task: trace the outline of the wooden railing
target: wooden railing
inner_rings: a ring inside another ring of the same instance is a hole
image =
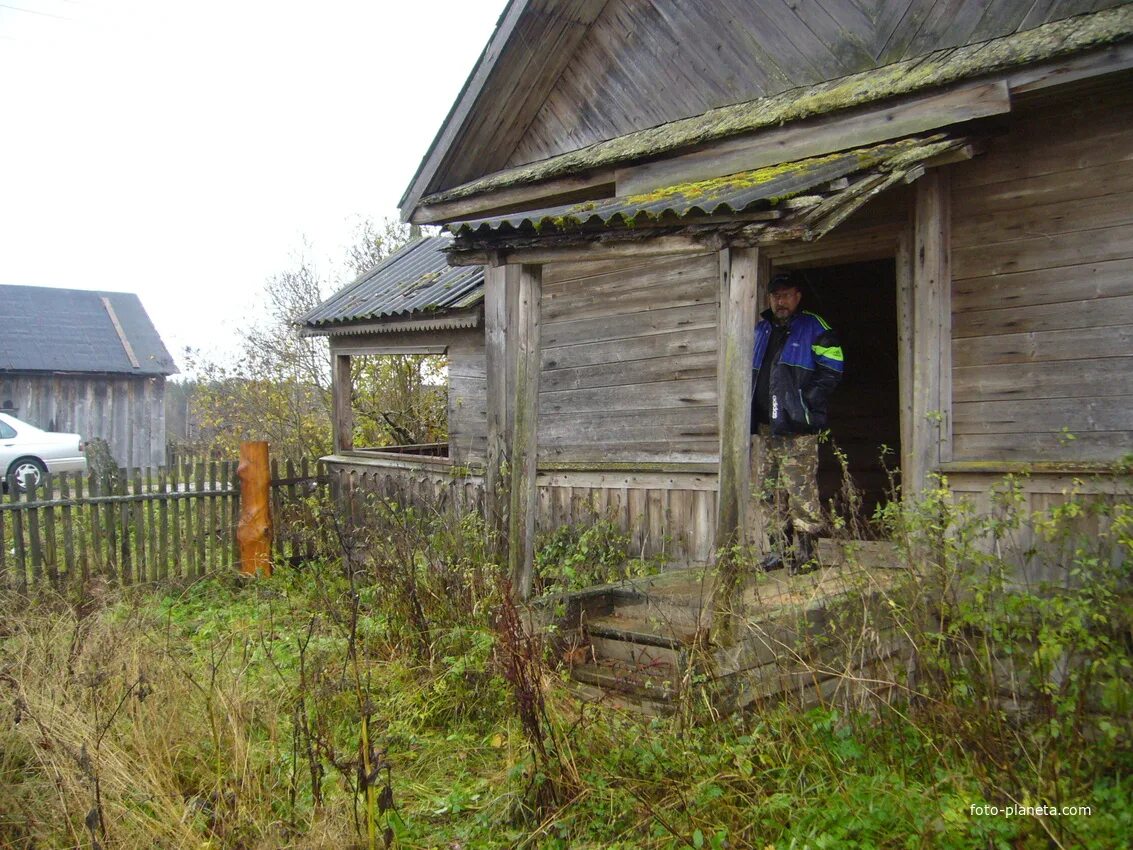
[[[122,585],[201,576],[212,571],[234,567],[237,561],[236,532],[239,513],[239,485],[235,461],[200,463],[159,470],[119,469],[115,475],[83,476],[76,473],[47,476],[40,486],[20,494],[10,481],[7,494],[0,494],[0,587],[23,589],[47,583],[57,586],[98,576]],[[314,537],[304,534],[297,519],[300,502],[327,480],[305,460],[297,469],[293,463],[271,464],[275,554],[294,563],[314,555]]]

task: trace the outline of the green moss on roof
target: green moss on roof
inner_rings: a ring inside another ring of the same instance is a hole
[[[657,155],[692,146],[945,85],[976,77],[1067,55],[1133,38],[1133,5],[1127,5],[1058,21],[1008,36],[964,47],[944,49],[913,59],[753,101],[717,108],[703,114],[632,133],[541,161],[500,172],[424,198],[420,205],[439,203]]]

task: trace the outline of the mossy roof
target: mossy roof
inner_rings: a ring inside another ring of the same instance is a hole
[[[834,181],[866,172],[901,173],[959,143],[941,133],[880,144],[738,173],[729,176],[673,185],[658,190],[599,201],[592,201],[452,223],[448,227],[458,237],[524,230],[538,232],[571,230],[585,227],[628,226],[674,216],[678,218],[741,213],[752,208],[773,208],[781,202],[823,187]]]
[[[661,155],[697,145],[917,92],[1133,39],[1133,3],[1074,17],[974,45],[939,50],[923,56],[808,87],[798,88],[760,99],[714,109],[700,115],[632,133],[540,161],[496,173],[426,197],[419,204],[435,204]]]

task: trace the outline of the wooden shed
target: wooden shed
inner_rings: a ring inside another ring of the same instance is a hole
[[[708,562],[720,546],[752,535],[749,429],[753,327],[773,272],[797,270],[808,280],[808,297],[842,334],[848,370],[832,413],[832,434],[870,500],[885,498],[877,450],[886,445],[906,494],[916,494],[941,472],[953,490],[979,498],[1005,472],[1026,471],[1030,507],[1052,504],[1075,476],[1108,472],[1133,446],[1133,119],[1133,6],[1119,2],[955,4],[937,0],[735,3],[619,0],[513,0],[400,202],[406,220],[446,226],[454,240],[444,250],[453,268],[483,271],[483,301],[429,319],[431,307],[332,338],[340,377],[351,353],[373,351],[378,333],[413,350],[453,352],[451,455],[483,490],[488,514],[510,541],[508,556],[521,593],[528,587],[535,530],[611,511],[631,531],[638,552],[668,554],[677,562]],[[378,462],[341,452],[332,462],[358,476]]]
[[[136,294],[23,286],[0,286],[0,409],[42,429],[79,433],[85,440],[104,439],[116,464],[128,467],[157,467],[165,465],[166,444],[164,399],[166,378],[178,370]]]

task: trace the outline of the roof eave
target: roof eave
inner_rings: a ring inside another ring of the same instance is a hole
[[[313,326],[307,325],[300,328],[299,335],[303,337],[327,337],[375,333],[380,334],[473,328],[480,324],[481,305],[477,304],[468,308],[457,311],[450,311],[435,317],[414,319],[403,317],[392,317],[386,320],[342,322]]]

